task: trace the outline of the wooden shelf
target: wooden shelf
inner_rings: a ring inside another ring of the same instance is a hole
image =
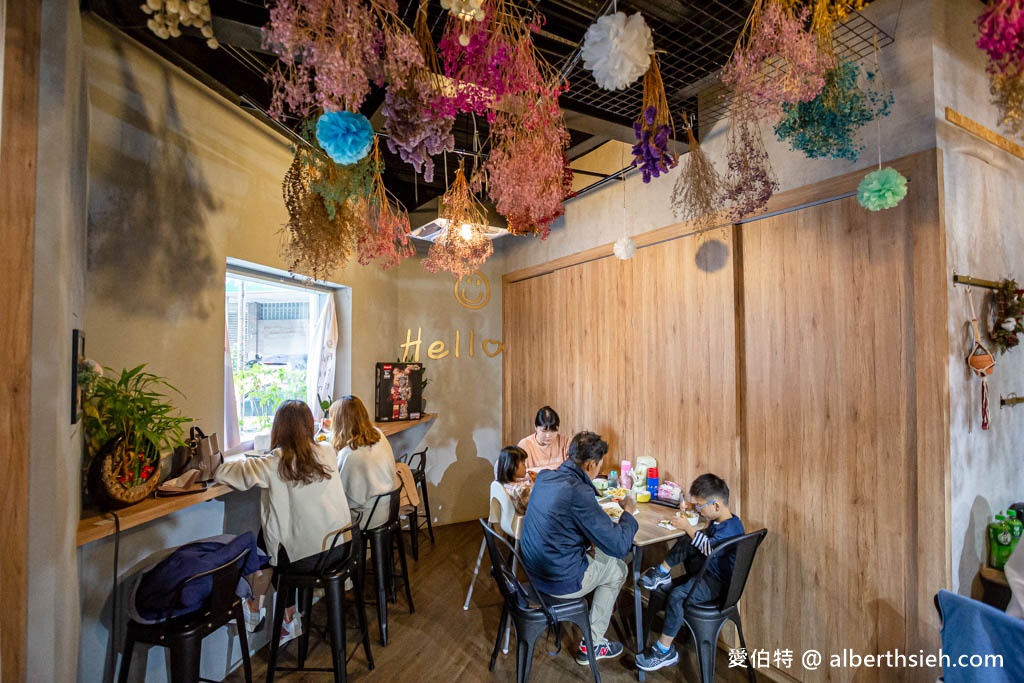
[[[121,531],[130,529],[200,503],[231,493],[233,489],[216,483],[200,493],[167,498],[148,498],[138,504],[116,511],[120,520]],[[82,518],[79,523],[77,531],[77,543],[78,547],[114,534],[115,530],[114,520],[109,514],[99,513]],[[437,413],[426,413],[420,420],[374,423],[388,437],[397,434],[411,428],[432,423],[437,417]]]
[[[138,504],[116,511],[120,521],[120,527],[122,531],[133,528],[172,513],[221,496],[234,491],[229,486],[215,484],[200,493],[164,498],[148,498]],[[114,520],[108,513],[97,513],[80,519],[77,531],[77,543],[78,547],[114,534],[115,530]]]
[[[378,428],[388,437],[416,426],[432,423],[438,417],[438,413],[425,413],[421,419],[408,421],[380,422],[375,422],[374,425]]]

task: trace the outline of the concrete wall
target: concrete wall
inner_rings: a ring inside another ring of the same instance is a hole
[[[79,508],[80,427],[70,422],[71,329],[83,327],[86,214],[86,148],[88,116],[83,67],[83,48],[77,3],[72,0],[47,0],[43,5],[37,166],[35,257],[33,281],[28,564],[29,593],[27,623],[29,631],[27,681],[74,681],[79,622],[78,589],[74,547]]]
[[[222,420],[225,261],[228,257],[275,268],[288,267],[279,255],[281,225],[287,220],[280,185],[292,157],[287,142],[227,102],[97,20],[84,19],[91,125],[89,140],[90,183],[88,265],[85,298],[89,356],[117,369],[145,362],[151,371],[169,378],[188,397],[179,402],[182,412],[215,430]],[[500,355],[492,359],[477,350],[473,358],[427,360],[429,342],[452,337],[456,329],[475,329],[477,346],[484,337],[500,338],[500,291],[486,310],[470,311],[454,301],[452,276],[427,273],[416,258],[388,274],[354,263],[327,278],[348,288],[342,291],[342,332],[336,395],[352,392],[372,402],[375,362],[397,359],[407,329],[424,329],[422,353],[432,384],[427,388],[428,410],[441,415],[431,429],[415,428],[395,441],[396,453],[430,446],[431,512],[438,523],[467,520],[485,514],[492,461],[500,448]],[[235,493],[222,501],[206,503],[121,535],[121,572],[153,551],[215,533],[253,528],[257,508]],[[78,677],[82,682],[106,679],[114,672],[104,663],[109,631],[109,598],[114,542],[107,538],[79,550],[82,622]],[[204,676],[221,676],[227,660],[226,636],[224,632],[204,645]],[[155,653],[132,664],[135,679],[164,680],[165,658]],[[491,281],[500,279],[492,266]]]
[[[1009,504],[1024,500],[1024,475],[1020,457],[1024,434],[1024,416],[1019,408],[999,409],[999,395],[1015,392],[1024,396],[1024,351],[1019,347],[997,358],[997,368],[989,380],[991,429],[981,431],[980,380],[967,371],[965,358],[972,345],[968,324],[970,313],[965,287],[951,285],[952,272],[993,280],[1012,278],[1024,284],[1024,236],[1018,228],[1024,208],[1024,162],[969,134],[945,121],[945,106],[954,109],[993,130],[998,130],[997,111],[989,102],[985,54],[973,45],[977,35],[974,20],[983,8],[973,3],[944,0],[936,2],[934,54],[935,68],[935,111],[938,145],[943,151],[945,186],[945,216],[947,240],[947,260],[950,268],[949,317],[950,352],[949,377],[951,404],[951,534],[954,589],[966,595],[977,589],[978,566],[986,561],[986,524]],[[990,326],[991,292],[973,289],[974,303],[983,328]]]

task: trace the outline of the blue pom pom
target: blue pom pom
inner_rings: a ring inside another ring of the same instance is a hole
[[[860,205],[865,208],[874,211],[892,208],[898,205],[907,194],[907,179],[895,169],[889,167],[869,173],[863,178],[858,187],[857,198]]]
[[[340,165],[353,164],[366,156],[372,147],[373,141],[373,129],[368,119],[360,114],[345,111],[341,112],[326,112],[317,120],[316,131],[317,141],[330,158]]]

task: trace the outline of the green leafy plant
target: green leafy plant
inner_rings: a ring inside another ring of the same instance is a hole
[[[318,393],[317,398],[320,408],[326,414],[329,410],[333,402],[331,397],[329,394],[326,399],[322,398]]]
[[[171,448],[184,444],[183,424],[190,422],[191,418],[175,414],[177,409],[167,400],[170,393],[185,396],[163,377],[144,371],[145,363],[131,369],[124,369],[115,378],[112,368],[105,368],[109,373],[96,378],[83,407],[83,420],[88,458],[96,455],[106,442],[123,433],[133,453],[150,455],[154,460],[161,448]]]
[[[305,371],[295,369],[255,364],[235,372],[234,376],[236,388],[243,403],[243,409],[240,414],[240,427],[244,433],[263,430],[271,426],[275,410],[285,400],[291,398],[305,398]],[[251,404],[255,416],[245,408],[247,401]]]

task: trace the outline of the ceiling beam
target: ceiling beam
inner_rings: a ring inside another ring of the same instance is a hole
[[[562,111],[566,127],[570,129],[585,132],[595,136],[601,136],[608,140],[616,140],[633,145],[636,141],[632,127],[599,119],[592,115],[586,114],[563,107]]]

